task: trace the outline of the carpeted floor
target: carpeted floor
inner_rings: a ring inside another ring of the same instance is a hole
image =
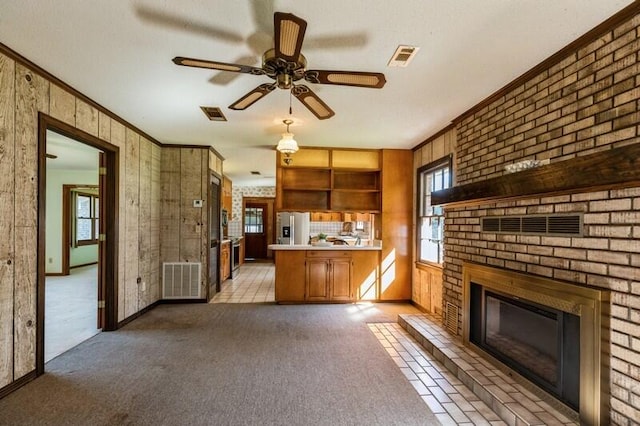
[[[346,305],[199,304],[195,305],[162,305],[117,332],[99,334],[47,364],[47,373],[0,401],[0,424],[21,425],[415,425],[439,424],[418,395],[380,345],[366,325],[367,320],[380,320],[373,311],[365,312],[356,305]]]

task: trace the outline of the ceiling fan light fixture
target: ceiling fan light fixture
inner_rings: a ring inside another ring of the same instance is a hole
[[[298,151],[299,148],[295,139],[293,139],[294,135],[288,132],[282,133],[282,139],[279,141],[276,149],[280,152],[284,154],[293,154]]]
[[[293,139],[294,135],[289,132],[289,125],[293,123],[294,120],[286,119],[282,121],[287,127],[287,131],[283,133],[281,138],[276,148],[280,153],[284,155],[284,159],[283,160],[286,165],[290,165],[293,161],[291,155],[298,151],[299,148],[295,139]]]

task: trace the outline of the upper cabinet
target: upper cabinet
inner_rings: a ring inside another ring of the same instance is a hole
[[[293,162],[289,165],[285,164],[282,157],[278,152],[276,180],[277,209],[284,211],[304,211],[379,212],[381,204],[380,157],[380,150],[333,149],[329,148],[301,148],[293,157]]]
[[[232,181],[225,176],[223,176],[222,191],[222,209],[227,210],[228,214],[231,215],[232,209]]]

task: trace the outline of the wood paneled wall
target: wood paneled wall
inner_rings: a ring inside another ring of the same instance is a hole
[[[187,148],[171,147],[162,149],[161,170],[161,201],[162,207],[160,221],[161,226],[160,243],[160,257],[162,262],[202,262],[201,287],[203,298],[206,297],[206,283],[208,275],[208,252],[209,220],[208,216],[209,206],[208,194],[209,174],[209,151],[206,147],[200,148],[187,147]],[[204,200],[201,208],[193,206],[194,200]]]
[[[122,320],[159,299],[160,259],[160,147],[47,78],[8,56],[0,53],[0,236],[0,346],[0,389],[35,370],[37,265],[38,113],[42,112],[119,147],[119,195],[119,224],[118,319]],[[137,282],[139,277],[145,288]]]

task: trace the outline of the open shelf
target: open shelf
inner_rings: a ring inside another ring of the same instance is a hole
[[[380,175],[378,171],[368,171],[364,172],[348,171],[334,171],[334,181],[333,188],[343,190],[349,189],[358,190],[380,190]]]
[[[287,166],[279,162],[277,177],[277,209],[282,210],[297,210],[339,212],[346,211],[379,212],[381,204],[381,152],[377,150],[354,150],[341,149],[324,150],[301,148],[296,155],[291,166]]]
[[[337,211],[359,211],[376,212],[380,210],[380,192],[376,191],[348,191],[334,190],[331,194],[331,209]]]
[[[331,169],[316,169],[292,168],[290,169],[283,169],[282,178],[282,185],[285,190],[293,189],[298,190],[306,189],[317,190],[329,190],[331,187]]]
[[[283,191],[282,208],[284,210],[329,210],[330,191],[324,191],[304,189],[305,190],[291,190]]]

